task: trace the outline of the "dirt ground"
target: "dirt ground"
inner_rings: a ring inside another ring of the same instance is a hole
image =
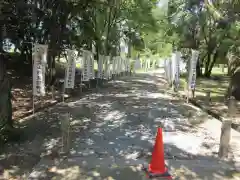
[[[234,155],[238,155],[235,149],[240,149],[240,144],[236,141],[233,142],[229,159],[225,161],[220,161],[216,155],[220,133],[220,129],[216,132],[214,127],[220,126],[220,122],[213,118],[206,115],[199,109],[183,102],[181,99],[174,97],[165,90],[165,85],[156,75],[152,74],[140,74],[131,78],[122,78],[117,81],[110,82],[100,89],[96,89],[92,93],[82,97],[77,97],[69,99],[66,103],[62,103],[38,113],[34,116],[26,118],[21,121],[20,128],[22,132],[19,142],[15,143],[10,143],[1,149],[0,164],[6,177],[14,179],[104,179],[113,179],[126,180],[135,177],[138,179],[146,179],[146,177],[139,168],[139,164],[144,164],[150,161],[151,152],[155,139],[156,130],[159,126],[164,128],[164,137],[166,162],[172,175],[177,178],[182,179],[232,179],[237,174],[235,170],[236,158]],[[70,112],[71,116],[70,137],[71,137],[70,150],[69,154],[61,154],[61,135],[60,122],[66,112]],[[232,139],[238,139],[240,135],[234,132]],[[193,112],[191,117],[189,117],[188,111]]]

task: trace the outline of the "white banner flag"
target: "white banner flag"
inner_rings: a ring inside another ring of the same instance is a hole
[[[105,56],[104,65],[104,79],[108,79],[109,77],[109,64],[110,56]]]
[[[93,53],[89,51],[88,52],[88,75],[89,79],[94,79],[95,78],[94,71],[94,60]]]
[[[119,76],[120,70],[120,61],[121,57],[119,56],[117,56],[116,59],[116,74],[118,74]]]
[[[130,72],[131,70],[131,60],[127,58],[126,61],[126,72]]]
[[[45,94],[45,71],[46,65],[47,59],[46,61],[47,55],[48,46],[46,45],[42,45],[36,44],[34,47],[33,64],[33,95],[36,96],[44,96]]]
[[[98,77],[99,79],[103,79],[103,66],[104,56],[103,55],[99,55],[98,66]]]
[[[199,53],[200,52],[196,50],[192,50],[192,54],[190,64],[190,69],[189,76],[188,85],[189,89],[195,89],[196,83],[196,67],[198,59]]]
[[[180,63],[181,53],[177,51],[176,53],[175,51],[175,59],[176,57],[175,62],[175,70],[174,79],[176,87],[177,89],[179,86],[180,81],[179,83],[180,69]]]
[[[122,72],[125,72],[127,69],[126,64],[127,66],[127,57],[123,57],[125,58],[122,58]]]
[[[131,63],[131,59],[127,58],[126,59],[126,70],[124,71],[129,72],[130,72],[131,68],[131,64],[129,63]]]
[[[119,75],[122,71],[122,57],[120,55],[118,62],[118,69]]]
[[[147,66],[148,64],[147,59],[145,59],[144,64],[144,70],[147,71]]]
[[[151,65],[150,67],[151,63],[151,61],[148,57],[147,62],[147,69],[150,69]]]
[[[129,59],[128,58],[127,64],[128,68],[128,72],[131,72],[131,62],[133,62]]]
[[[112,62],[112,74],[115,75],[116,73],[117,68],[116,67],[116,57],[113,57]]]
[[[152,69],[156,69],[156,58],[154,56],[152,63]]]
[[[77,55],[75,51],[73,50],[68,50],[67,53],[67,67],[65,73],[66,71],[65,76],[65,84],[64,82],[65,88],[73,89],[75,84],[75,75],[76,63],[76,59]]]
[[[125,60],[126,62],[125,57],[122,58],[121,68],[121,72],[124,72],[125,68]]]
[[[109,75],[108,79],[110,80],[112,77],[113,68],[113,64],[111,63],[110,62],[109,69]]]
[[[107,78],[108,80],[111,79],[111,57],[109,56],[106,57],[107,59],[108,64],[107,69]]]
[[[117,64],[118,74],[122,73],[121,72],[121,56],[119,56],[118,59]]]
[[[126,69],[126,57],[122,57],[122,71],[123,73]]]
[[[134,64],[134,69],[137,70],[141,69],[141,62],[139,58],[137,58]]]
[[[118,60],[119,62],[119,57],[118,55],[115,59],[115,74],[119,75],[118,74],[119,68],[118,65],[119,67]]]
[[[121,72],[124,72],[125,70],[126,61],[126,57],[122,57],[121,70]]]
[[[169,58],[168,58],[167,62],[168,61],[167,67],[168,65],[167,69],[169,70],[167,70],[168,74],[168,82],[171,83],[172,81],[172,64],[171,60],[173,59]]]
[[[165,77],[167,80],[168,82],[168,63],[166,57],[164,60],[164,70],[165,74],[164,72],[165,76]],[[160,68],[160,63],[161,59],[159,62],[159,66]]]
[[[125,57],[122,57],[121,68],[121,72],[125,72],[124,71],[125,66],[124,68],[125,64],[124,66],[125,63]]]
[[[161,13],[162,11],[164,15],[167,15],[168,13],[169,0],[162,0],[158,2],[158,8],[159,6]]]
[[[88,65],[89,56],[87,51],[83,51],[83,68],[82,77],[82,81],[89,81],[89,77],[88,74],[89,74],[88,72],[89,68],[88,67],[89,63]]]
[[[172,74],[171,75],[172,79],[172,83],[176,82],[175,81],[176,66],[176,53],[172,53],[171,62],[171,68],[172,68],[171,72]]]

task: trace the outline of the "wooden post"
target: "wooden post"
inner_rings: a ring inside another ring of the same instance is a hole
[[[97,83],[96,87],[98,90],[99,86],[99,81],[98,75],[96,76],[97,78],[96,77]]]
[[[64,102],[64,97],[65,99],[64,95],[65,97],[65,80],[62,84],[62,102]]]
[[[32,89],[32,92],[33,94],[32,94],[32,108],[33,108],[33,115],[35,114],[35,97]],[[32,71],[34,66],[34,58],[32,58]],[[34,72],[32,72],[32,77],[33,77]],[[32,48],[33,48],[33,45],[32,45]],[[33,87],[33,84],[32,84],[32,87]],[[33,52],[32,53],[33,53]],[[33,83],[33,82],[32,82]]]
[[[193,89],[191,89],[191,98],[194,99],[195,97],[195,88]]]
[[[52,100],[56,99],[55,98],[55,89],[53,84],[51,87],[52,96]]]
[[[235,119],[237,109],[236,108],[236,101],[234,97],[232,95],[229,99],[228,106],[228,116],[231,117],[232,120],[234,120],[234,117]]]
[[[175,91],[175,82],[174,79],[171,83],[172,91]]]
[[[225,68],[225,64],[223,64],[221,65],[222,69],[221,67],[222,71],[223,74],[225,71],[224,72]]]
[[[81,82],[80,87],[80,94],[82,94],[82,88],[83,84]]]
[[[222,125],[221,131],[220,144],[219,150],[218,154],[220,158],[224,158],[228,157],[229,147],[230,140],[231,136],[231,127],[233,118],[235,115],[235,111],[236,107],[235,106],[235,99],[232,95],[229,99],[228,106],[228,118],[223,120]]]
[[[171,105],[171,101],[170,99],[167,105],[167,113],[170,114],[171,112],[171,107],[170,103]]]
[[[164,83],[164,94],[167,94],[168,90],[168,83]]]
[[[173,91],[176,92],[178,91],[178,89],[176,81],[174,79],[173,86]]]
[[[62,153],[66,153],[69,152],[70,148],[70,135],[69,137],[70,133],[70,114],[69,112],[67,113],[62,114],[60,118],[62,135]]]
[[[208,109],[211,103],[211,92],[209,91],[206,92],[206,97],[205,102],[207,110]]]
[[[186,97],[186,101],[188,104],[189,100],[189,92],[188,83],[186,82],[184,82],[184,90]]]
[[[228,157],[229,146],[231,133],[231,123],[232,125],[231,119],[227,119],[229,120],[223,120],[222,124],[220,140],[220,143],[218,155],[220,158],[224,158]]]

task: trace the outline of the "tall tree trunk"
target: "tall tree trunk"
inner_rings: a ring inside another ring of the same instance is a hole
[[[217,49],[216,52],[215,52],[212,60],[208,69],[208,72],[209,76],[210,76],[213,68],[215,64],[218,57],[219,52],[218,51]]]
[[[48,81],[48,85],[50,86],[54,85],[56,78],[55,60],[55,59],[57,55],[57,50],[58,36],[60,31],[60,27],[58,26],[57,19],[57,11],[53,12],[52,22],[52,26],[50,28],[50,41],[48,49],[48,73],[47,77]]]
[[[11,90],[11,86],[9,77],[7,75],[6,64],[6,60],[2,52],[0,55],[0,129],[8,129],[13,127],[12,114],[12,106],[11,97],[12,99]]]
[[[127,41],[128,46],[128,50],[127,57],[130,58],[131,58],[131,54],[132,50],[131,45],[131,41],[129,37],[128,39],[128,43]],[[130,28],[129,31],[130,33]]]
[[[202,71],[201,66],[200,57],[197,62],[196,69],[196,74],[197,78],[202,76]]]
[[[212,51],[209,49],[208,48],[206,63],[205,61],[205,66],[204,75],[205,77],[209,77],[208,74],[208,69],[211,59],[211,55]]]
[[[0,129],[4,128],[5,129],[9,127],[11,128],[13,127],[12,114],[11,91],[11,88],[10,81],[7,75],[6,62],[7,60],[4,55],[3,46],[3,32],[0,32]],[[0,24],[0,30],[2,30],[2,26]]]
[[[232,56],[229,58],[228,69],[230,77],[230,80],[228,89],[227,93],[227,97],[234,96],[236,100],[240,100],[240,80],[239,82],[240,74],[240,68],[239,70],[240,64],[238,58],[234,57],[236,56]],[[238,52],[235,53],[238,54]]]

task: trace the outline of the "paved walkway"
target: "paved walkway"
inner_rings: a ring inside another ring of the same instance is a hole
[[[177,179],[201,179],[208,180],[233,179],[234,159],[230,157],[229,161],[221,161],[215,156],[218,150],[219,134],[214,132],[214,127],[208,128],[209,121],[214,122],[218,121],[214,119],[207,120],[207,115],[200,110],[188,104],[186,104],[181,100],[173,97],[164,91],[165,86],[160,77],[153,73],[149,74],[140,74],[129,79],[125,78],[108,84],[108,88],[102,89],[97,92],[80,99],[70,102],[58,105],[47,113],[47,117],[56,116],[60,113],[70,112],[72,116],[71,125],[71,149],[69,155],[52,158],[48,156],[41,159],[32,172],[28,179],[59,179],[78,180],[97,179],[136,180],[147,179],[139,165],[149,163],[151,152],[155,138],[157,127],[164,127],[165,154],[167,163],[171,174]],[[59,130],[59,125],[55,124],[48,128],[49,135],[44,145],[41,145],[42,148],[55,149],[60,146],[60,133],[53,134]]]

